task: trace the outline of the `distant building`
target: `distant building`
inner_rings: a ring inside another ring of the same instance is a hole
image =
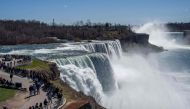
[[[20,55],[1,55],[0,58],[0,64],[2,64],[9,67],[16,67],[17,66],[29,64],[31,61],[31,57],[22,55],[18,56]]]

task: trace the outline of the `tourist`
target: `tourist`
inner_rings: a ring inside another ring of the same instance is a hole
[[[48,103],[46,98],[44,101],[44,108],[47,109],[48,109]]]
[[[48,99],[48,102],[51,103],[52,103],[52,98],[51,94],[49,94],[47,95]]]
[[[37,93],[38,94],[40,94],[40,84],[38,83],[36,83]]]
[[[39,108],[38,103],[36,103],[35,108],[36,109],[38,109]]]
[[[39,109],[43,109],[43,104],[41,103],[40,102]]]
[[[35,109],[34,105],[33,107],[32,105],[32,109]]]
[[[12,83],[13,73],[10,73],[10,78]]]
[[[37,89],[35,84],[33,84],[33,87],[34,95],[36,95]]]
[[[62,93],[59,92],[58,95],[58,100],[61,101],[62,99]]]
[[[31,84],[28,89],[29,89],[29,96],[33,95],[31,93]]]

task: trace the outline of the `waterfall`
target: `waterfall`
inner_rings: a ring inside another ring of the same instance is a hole
[[[88,53],[75,56],[75,55],[54,58],[54,59],[51,60],[56,63],[58,66],[61,73],[60,75],[62,80],[67,83],[73,88],[78,91],[81,91],[87,95],[90,95],[96,98],[96,97],[100,97],[102,98],[105,94],[109,94],[110,93],[118,88],[117,83],[114,76],[114,72],[112,68],[112,66],[109,59],[113,59],[121,57],[122,53],[121,45],[119,40],[115,40],[113,41],[93,41],[89,43],[83,43],[67,44],[68,47],[72,46],[70,47],[74,48],[70,51],[72,51],[76,50],[74,49],[76,46],[77,50],[88,51]]]
[[[69,84],[70,86],[78,91],[83,91],[85,94],[94,96],[95,95],[102,95],[103,91],[107,93],[117,88],[116,82],[114,78],[114,75],[112,67],[109,59],[106,54],[100,53],[94,53],[92,54],[88,54],[79,56],[75,56],[63,58],[61,58],[53,60],[55,62],[56,62],[61,72],[61,79]]]
[[[80,45],[82,49],[83,48],[84,48],[89,51],[95,53],[104,53],[113,58],[116,57],[120,57],[122,55],[122,51],[120,42],[119,40],[116,40],[112,41],[97,41],[89,43],[82,44]]]
[[[86,54],[81,54],[77,56],[70,56],[54,59],[52,60],[57,63],[57,64],[61,73],[60,77],[63,81],[67,83],[73,88],[78,91],[82,91],[84,94],[93,96],[96,99],[101,98],[101,105],[107,108],[112,109],[140,109],[138,108],[145,109],[187,109],[188,105],[185,98],[183,94],[173,80],[163,74],[168,72],[162,73],[157,65],[157,59],[149,56],[144,57],[137,55],[127,55],[121,53],[120,45],[119,41],[96,41],[89,43],[77,44],[73,45],[89,52]],[[112,58],[116,56],[121,58],[116,60]]]

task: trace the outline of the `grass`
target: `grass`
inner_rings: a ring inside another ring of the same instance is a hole
[[[16,90],[12,89],[1,88],[0,86],[0,102],[6,101],[7,100],[13,97],[14,97],[15,93],[16,95]]]
[[[38,59],[33,59],[31,64],[27,65],[19,66],[16,68],[23,69],[32,70],[36,70],[40,71],[41,70],[46,71],[50,71],[49,64],[48,63]]]

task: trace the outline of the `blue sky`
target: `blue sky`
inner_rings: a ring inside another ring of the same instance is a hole
[[[85,21],[89,19],[93,22],[108,22],[126,24],[140,24],[151,21],[156,20],[166,22],[170,21],[171,23],[176,21],[181,22],[190,22],[190,0],[0,0],[0,19],[24,19],[31,20],[33,19],[43,21],[48,23],[52,22],[53,17],[57,23],[71,24],[76,21],[82,20]]]

